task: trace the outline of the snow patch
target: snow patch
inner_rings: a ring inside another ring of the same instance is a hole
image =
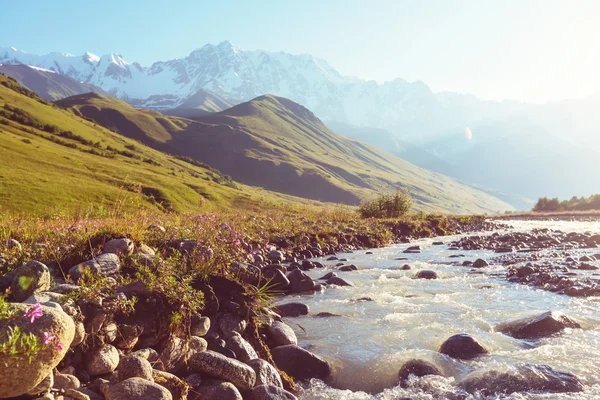
[[[37,67],[32,65],[28,65],[26,66],[32,69],[44,72],[52,73],[56,73],[56,72],[52,70],[39,67]]]

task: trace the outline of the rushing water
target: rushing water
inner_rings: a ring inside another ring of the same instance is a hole
[[[399,245],[371,250],[374,254],[368,255],[363,251],[338,255],[359,267],[359,271],[337,272],[339,276],[352,283],[353,287],[328,287],[323,293],[285,297],[281,302],[301,301],[309,305],[312,313],[331,312],[342,316],[319,318],[310,315],[285,320],[296,331],[300,344],[328,360],[332,366],[332,376],[325,382],[312,380],[299,397],[304,400],[315,399],[445,399],[457,392],[456,384],[466,377],[490,370],[508,370],[520,363],[545,364],[559,370],[574,373],[584,382],[586,389],[583,393],[560,394],[514,394],[509,396],[488,398],[531,399],[600,399],[600,298],[574,298],[504,281],[505,267],[492,265],[476,273],[467,267],[448,265],[449,261],[489,259],[496,255],[488,251],[459,251],[467,257],[455,259],[448,257],[458,252],[448,250],[446,246],[433,246],[434,239],[424,239],[410,244],[419,244],[423,250],[421,254],[402,254],[409,245]],[[497,324],[551,310],[560,311],[581,323],[582,329],[569,329],[554,337],[543,339],[534,344],[505,335],[495,330]],[[456,360],[437,352],[443,340],[457,333],[466,333],[474,337],[489,351],[489,355],[468,361]],[[431,376],[413,380],[407,389],[397,387],[397,372],[404,362],[414,358],[429,360],[442,370],[444,378]],[[546,227],[570,231],[600,233],[600,222],[510,221],[516,231],[523,231],[536,227]],[[314,280],[334,269],[335,261],[322,260],[327,268],[308,271]],[[438,280],[413,279],[416,272],[424,269],[437,271]],[[413,270],[401,271],[396,268],[406,262]],[[447,243],[460,237],[435,238]],[[356,301],[367,296],[374,301]],[[394,260],[406,256],[406,261]],[[574,254],[587,252],[579,249]]]

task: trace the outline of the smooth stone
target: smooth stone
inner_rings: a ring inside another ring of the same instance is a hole
[[[331,372],[328,362],[316,355],[296,345],[285,345],[271,349],[271,354],[275,363],[279,369],[285,372],[289,375],[298,380],[307,380],[313,378],[323,379],[329,376]]]
[[[458,359],[471,359],[484,354],[488,353],[486,349],[481,346],[475,339],[468,335],[464,334],[457,334],[447,339],[440,347],[439,352]]]
[[[254,387],[256,380],[256,375],[253,369],[246,364],[213,351],[209,350],[193,354],[189,359],[189,365],[194,371],[207,374],[227,381],[232,383],[241,390],[250,390]]]
[[[273,321],[273,323],[267,328],[267,332],[270,337],[277,346],[287,345],[291,344],[295,345],[299,343],[298,342],[296,335],[293,329],[286,324],[282,322],[277,321]]]
[[[421,279],[425,279],[429,280],[436,279],[438,278],[437,274],[435,271],[425,270],[421,270],[416,274],[416,278]]]
[[[137,377],[151,381],[153,380],[152,375],[152,366],[149,361],[143,358],[134,356],[128,356],[120,359],[117,370],[119,382],[130,378]]]
[[[153,382],[135,376],[134,378],[130,378],[111,386],[104,392],[106,400],[132,400],[136,399],[153,400],[173,400],[171,393],[165,388]]]
[[[126,238],[122,238],[118,239],[113,239],[106,242],[103,248],[103,253],[112,253],[118,255],[124,254],[129,255],[133,253],[134,247],[134,243],[130,240]]]
[[[36,261],[29,261],[28,263],[16,269],[15,275],[12,282],[11,287],[12,298],[18,302],[22,302],[34,294],[41,292],[47,291],[50,287],[52,279],[48,267],[43,263]]]
[[[196,387],[192,393],[188,396],[188,400],[244,400],[240,392],[236,386],[229,382],[213,379],[209,379],[202,386]]]
[[[231,350],[236,354],[236,358],[240,361],[246,363],[251,360],[258,358],[258,356],[256,352],[250,344],[237,332],[233,332],[227,341],[227,347]]]
[[[92,350],[86,353],[86,369],[90,376],[106,375],[115,371],[119,363],[119,354],[117,349],[111,345],[105,345]]]
[[[276,311],[280,316],[285,317],[296,317],[309,314],[309,306],[305,304],[297,302],[293,302],[291,303],[287,303],[276,306]]]
[[[70,389],[78,389],[81,387],[81,383],[79,379],[75,376],[70,374],[60,374],[56,373],[54,377],[54,383],[53,388],[65,390]]]
[[[499,325],[496,329],[502,332],[513,337],[521,339],[531,339],[545,337],[558,333],[567,328],[571,328],[576,329],[581,327],[578,323],[561,313],[549,311],[539,315],[525,318]]]
[[[283,388],[282,380],[280,375],[276,368],[266,361],[260,358],[256,358],[246,363],[255,371],[256,375],[256,386],[264,385],[273,386]]]
[[[398,374],[399,382],[404,383],[411,374],[417,377],[420,377],[428,375],[435,375],[442,376],[441,371],[433,364],[427,361],[418,359],[414,359],[406,362],[400,369]]]
[[[486,261],[482,259],[477,259],[473,264],[472,266],[475,268],[481,268],[489,266],[489,263]]]
[[[326,281],[326,284],[330,285],[343,286],[353,286],[352,284],[339,277],[332,277]]]

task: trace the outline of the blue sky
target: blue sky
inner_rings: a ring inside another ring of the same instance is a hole
[[[94,2],[64,0],[58,1],[10,0],[2,5],[4,14],[0,28],[0,46],[12,46],[27,52],[42,54],[54,51],[82,54],[87,51],[100,55],[113,52],[122,53],[126,60],[149,66],[153,61],[184,57],[201,45],[229,40],[240,48],[312,54],[326,60],[341,73],[381,82],[398,78],[423,81],[435,91],[446,90],[471,93],[486,99],[511,99],[540,102],[588,95],[600,89],[600,30],[597,26],[600,5],[598,1],[525,0],[419,1],[384,0],[222,1],[107,0]]]

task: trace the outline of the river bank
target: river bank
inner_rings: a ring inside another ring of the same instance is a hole
[[[0,397],[48,398],[139,398],[133,394],[142,392],[151,398],[204,398],[223,394],[227,398],[294,398],[295,382],[329,375],[329,363],[299,347],[292,331],[272,309],[272,296],[277,293],[321,292],[340,281],[334,279],[325,284],[314,281],[304,272],[322,266],[307,259],[345,252],[456,232],[490,230],[497,226],[481,217],[451,217],[421,214],[394,221],[360,219],[353,213],[336,211],[274,212],[269,214],[121,215],[103,219],[58,218],[49,220],[4,217],[0,225],[0,291],[4,292],[0,318],[0,342],[4,365],[0,371],[8,377],[0,386]],[[290,359],[302,360],[302,369],[286,362]]]

